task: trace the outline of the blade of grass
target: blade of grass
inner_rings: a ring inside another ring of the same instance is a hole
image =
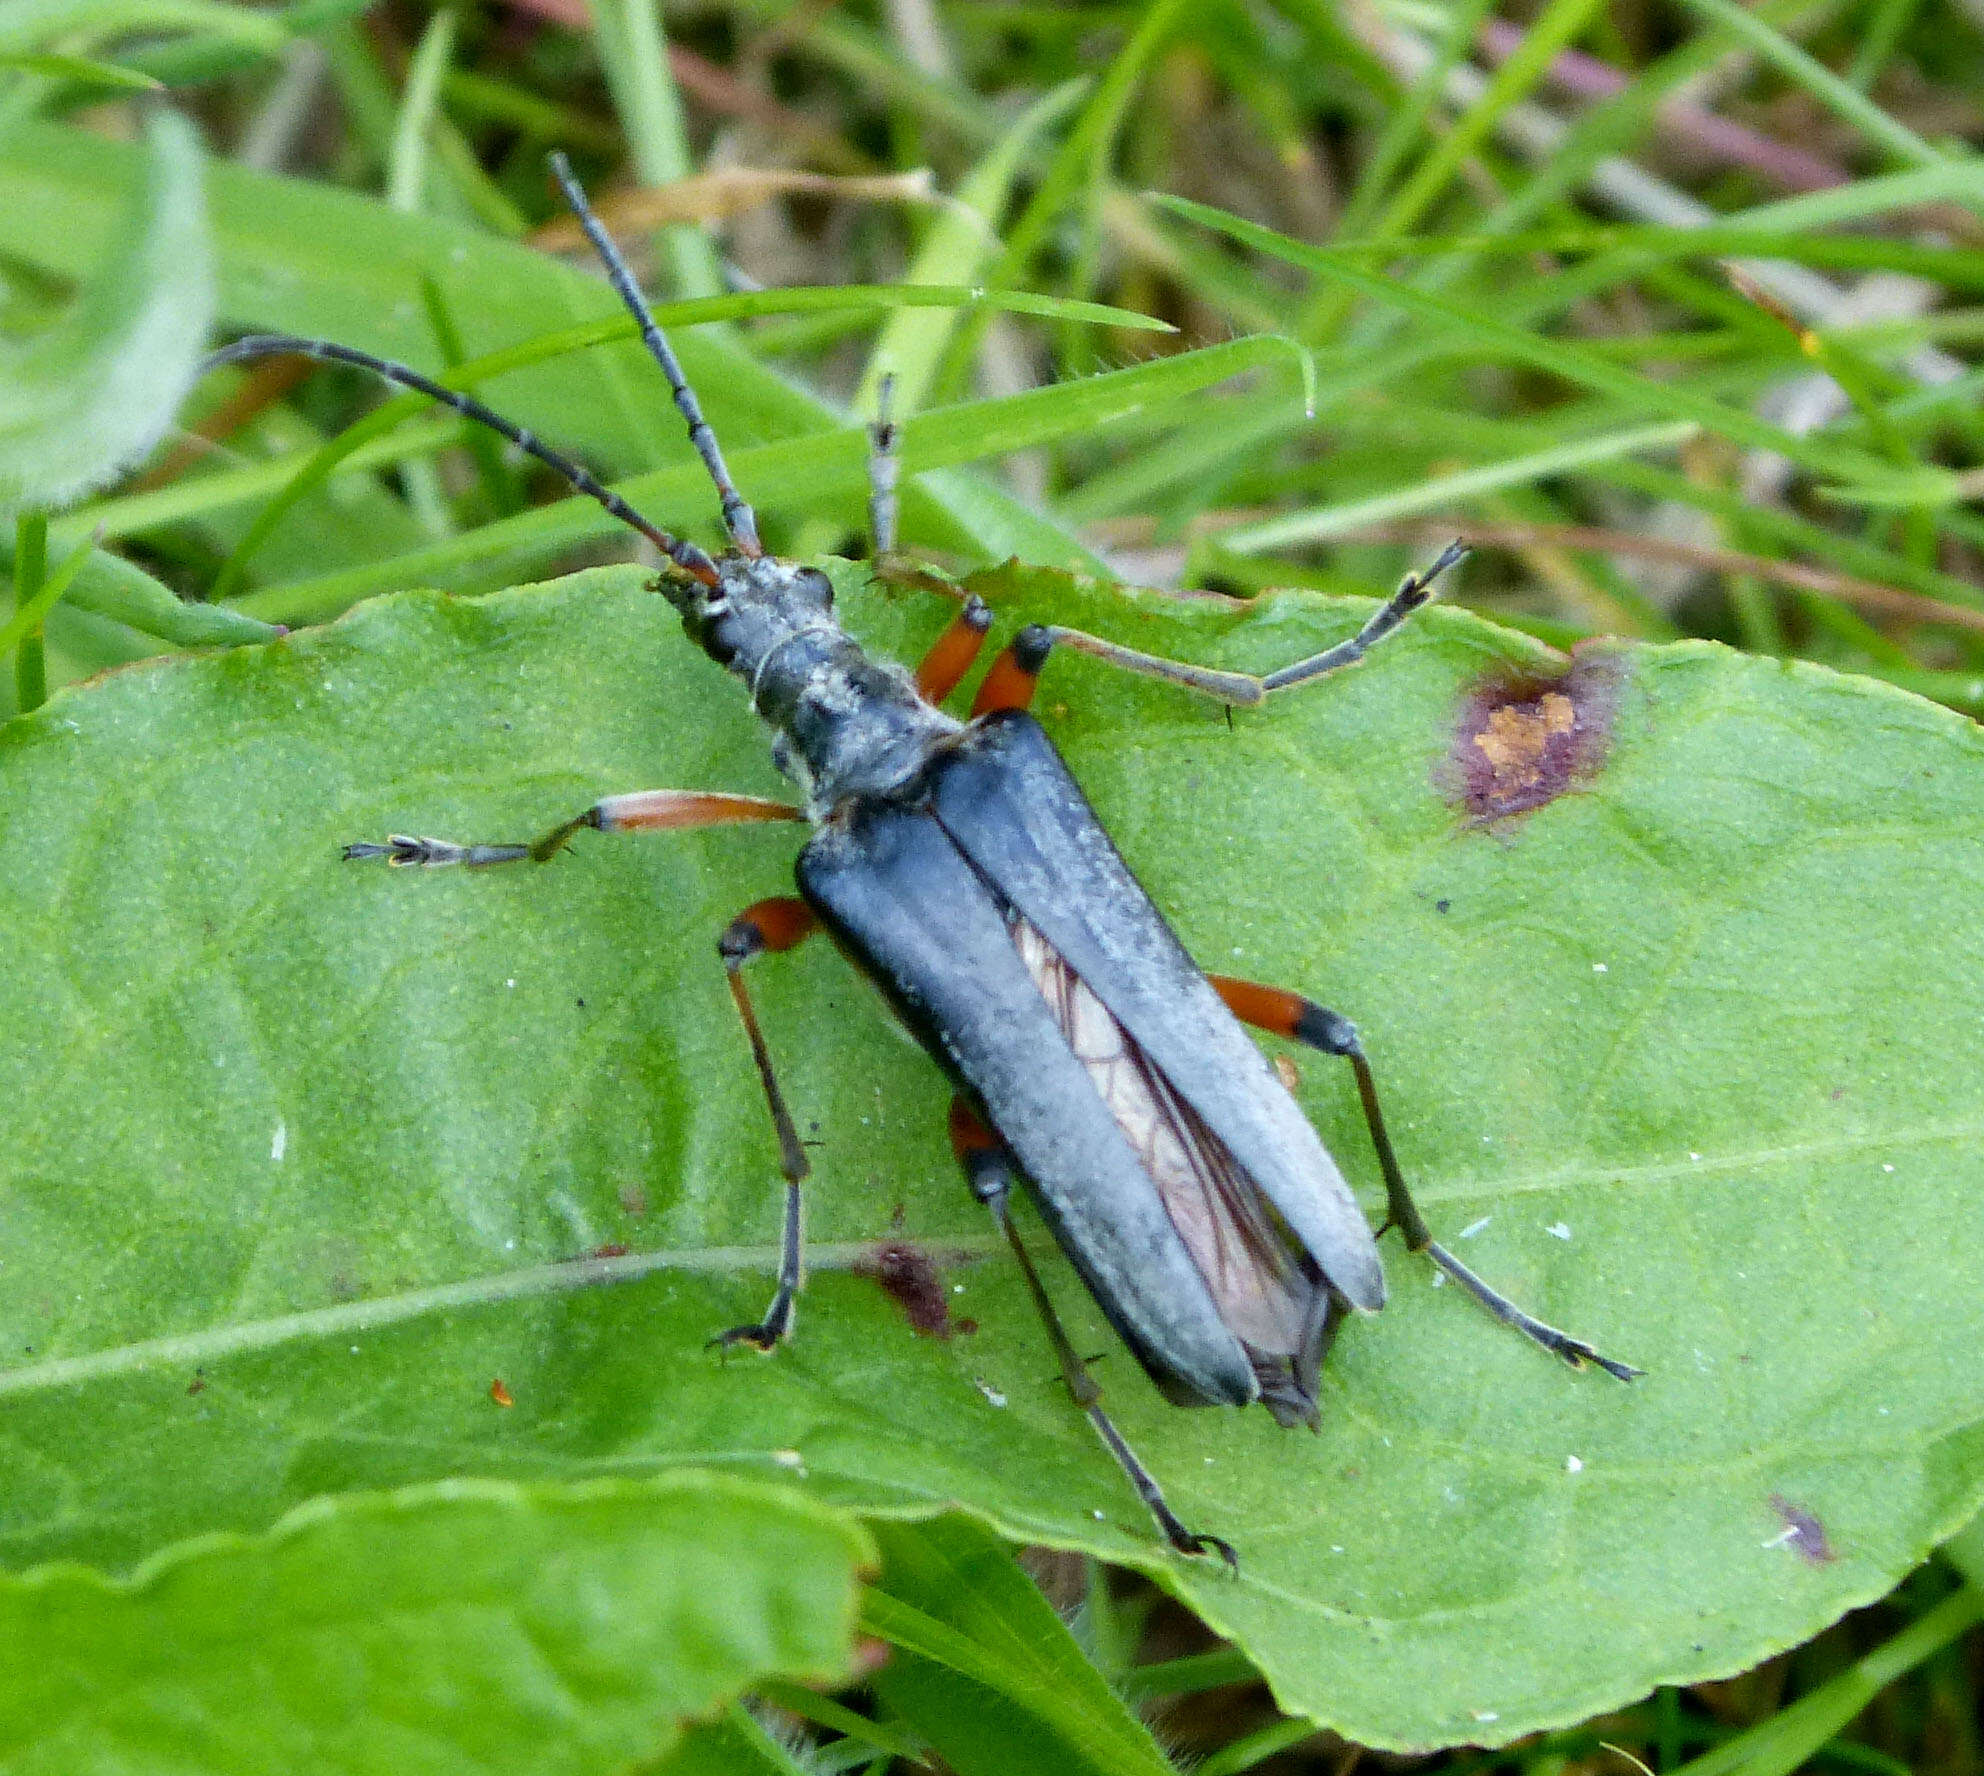
[[[985,301],[1019,312],[1169,331],[1169,324],[1098,305],[1017,292],[987,292],[962,287],[857,286],[832,289],[771,290],[657,305],[652,312],[662,327],[677,330],[713,321],[760,315],[866,308],[958,307]],[[216,600],[231,598],[244,583],[248,566],[284,516],[294,505],[324,483],[347,455],[429,405],[426,397],[410,392],[396,396],[322,445],[295,473],[292,482],[257,519],[217,574],[209,595]],[[625,315],[569,328],[455,366],[437,378],[446,387],[467,391],[498,375],[638,334],[638,322]]]
[[[434,368],[432,340],[412,291],[419,269],[430,270],[456,296],[469,349],[479,351],[542,331],[547,315],[582,320],[620,312],[599,278],[478,230],[441,219],[397,217],[378,201],[347,190],[270,177],[229,163],[209,167],[224,320],[236,328],[322,336]],[[0,250],[44,271],[73,278],[101,256],[137,156],[129,145],[32,122],[0,140]],[[506,413],[544,436],[583,442],[600,467],[623,474],[650,462],[659,436],[651,404],[629,418],[616,406],[601,362],[527,370],[502,394]],[[1097,565],[1073,538],[975,472],[926,482],[904,514],[908,536],[965,554],[1027,552],[1032,558],[1095,571]],[[677,348],[719,435],[773,439],[828,427],[839,418],[826,404],[720,335],[709,331],[680,338]],[[645,361],[631,344],[612,348],[631,374]],[[60,231],[37,225],[50,213],[65,218]]]
[[[187,521],[205,518],[279,495],[295,472],[293,459],[272,459],[190,477],[166,485],[99,499],[60,516],[51,528],[60,540],[70,541],[92,530],[101,530],[107,541],[142,535]],[[347,454],[333,472],[337,476],[367,473],[438,451],[458,441],[461,423],[451,415],[403,426],[388,437],[374,439]]]
[[[861,1626],[909,1655],[885,1668],[876,1681],[879,1692],[954,1766],[972,1776],[977,1771],[1108,1772],[1115,1776],[1176,1776],[1147,1729],[1109,1687],[1007,1547],[985,1529],[955,1517],[875,1526],[884,1554],[883,1578],[862,1597]]]
[[[1236,1776],[1315,1736],[1319,1729],[1313,1723],[1297,1718],[1279,1720],[1245,1735],[1223,1747],[1195,1767],[1195,1776]]]
[[[1940,164],[1946,157],[1847,81],[1843,80],[1760,18],[1729,0],[1682,0],[1688,8],[1727,31],[1869,140],[1903,163],[1924,166]]]
[[[523,491],[502,456],[499,440],[485,428],[468,422],[462,426],[462,440],[476,464],[478,478],[492,510],[500,516],[514,515],[528,504]],[[461,335],[438,283],[430,273],[422,272],[420,294],[444,362],[451,372],[459,370],[468,357]]]
[[[1424,77],[1405,88],[1401,102],[1391,109],[1381,135],[1365,161],[1336,231],[1356,237],[1369,229],[1395,171],[1402,165],[1415,140],[1428,128],[1428,120],[1445,87],[1446,74],[1469,51],[1483,19],[1494,9],[1494,0],[1470,0],[1452,10],[1432,65]]]
[[[444,8],[431,17],[414,53],[395,122],[389,154],[386,199],[391,208],[407,215],[423,210],[429,162],[429,138],[435,121],[441,83],[452,55],[455,32],[455,14]]]
[[[1020,284],[1052,228],[1080,193],[1095,190],[1131,99],[1151,60],[1186,12],[1187,0],[1151,0],[1053,158],[1029,201],[1007,235],[1004,249],[985,276],[989,288],[1007,288]],[[982,336],[984,326],[967,323],[957,330],[936,381],[948,395],[962,388]]]
[[[1087,82],[1067,81],[1030,106],[983,159],[961,180],[951,204],[940,212],[904,277],[909,284],[954,284],[972,281],[998,246],[997,228],[1005,213],[1020,166],[1037,141],[1079,98]],[[903,418],[920,409],[957,322],[956,313],[931,316],[902,312],[890,316],[871,350],[853,405],[856,412],[872,417],[881,376],[894,374],[896,413]]]
[[[291,4],[257,12],[254,17],[279,28],[280,36],[274,46],[257,38],[244,39],[231,33],[219,34],[200,32],[183,39],[137,46],[124,58],[129,65],[153,76],[168,87],[179,89],[197,85],[254,67],[274,55],[295,38],[317,34],[366,10],[373,0],[292,0]]]
[[[1121,1674],[1121,1686],[1132,1700],[1195,1694],[1214,1688],[1260,1681],[1257,1667],[1236,1647],[1228,1646],[1212,1652],[1130,1667]]]
[[[694,169],[688,149],[679,93],[670,72],[665,32],[655,0],[592,0],[594,31],[600,62],[642,184],[661,186],[689,176]],[[691,224],[665,225],[657,234],[675,296],[686,298],[713,296],[724,289],[718,257],[707,235]]]
[[[46,519],[38,513],[18,522],[16,549],[16,610],[0,627],[0,658],[18,645],[23,651],[17,662],[17,688],[23,713],[45,699],[45,685],[34,699],[29,701],[21,665],[31,643],[39,654],[41,624],[71,586],[97,546],[94,538],[86,539],[67,554],[52,573],[46,574]],[[39,519],[39,535],[34,534],[35,520]]]
[[[133,68],[80,56],[49,53],[9,52],[0,55],[0,69],[30,74],[71,85],[120,92],[161,90],[162,83],[152,76]]]
[[[1256,336],[1014,396],[932,410],[908,421],[901,441],[905,467],[920,473],[1101,431],[1152,406],[1245,372],[1283,364],[1299,356],[1299,348],[1276,336]],[[446,585],[476,571],[516,574],[582,542],[618,533],[619,525],[589,500],[575,497],[488,525],[442,545],[242,595],[233,606],[271,621],[294,623],[325,620],[370,593],[407,585]],[[730,452],[729,465],[740,484],[767,490],[761,510],[781,508],[812,514],[841,498],[851,524],[866,486],[867,433],[858,425]],[[639,509],[668,514],[692,500],[707,503],[707,478],[694,460],[615,483],[615,490]]]
[[[1478,151],[1505,112],[1520,101],[1542,80],[1555,54],[1583,31],[1601,0],[1552,0],[1526,30],[1520,47],[1496,71],[1479,98],[1440,139],[1388,205],[1374,230],[1381,238],[1408,232],[1445,188],[1465,161]]]
[[[1859,1715],[1887,1686],[1984,1619],[1984,1592],[1966,1585],[1824,1685],[1730,1740],[1682,1766],[1678,1776],[1791,1776]]]
[[[1278,517],[1235,529],[1221,537],[1225,548],[1241,553],[1264,551],[1299,542],[1319,541],[1364,526],[1456,503],[1496,489],[1520,486],[1618,457],[1676,448],[1699,433],[1698,423],[1685,419],[1607,433],[1426,480],[1380,494]]]
[[[1984,289],[1984,253],[1974,249],[1930,246],[1880,236],[1824,235],[1804,231],[1779,233],[1754,225],[1755,211],[1749,224],[1688,229],[1628,226],[1539,230],[1496,236],[1482,234],[1414,237],[1395,241],[1371,237],[1334,240],[1316,252],[1354,262],[1370,259],[1397,261],[1459,253],[1487,259],[1519,258],[1534,254],[1569,255],[1611,253],[1643,255],[1646,261],[1766,256],[1829,269],[1902,272],[1965,291]]]
[[[912,1734],[858,1713],[840,1703],[797,1684],[776,1680],[760,1684],[755,1692],[761,1699],[815,1724],[823,1726],[870,1747],[914,1760],[922,1758],[924,1745]]]
[[[0,20],[0,51],[35,51],[58,37],[65,48],[108,35],[167,34],[202,34],[231,41],[265,54],[280,50],[289,33],[264,14],[211,0],[11,0]]]
[[[16,709],[21,713],[30,712],[46,700],[45,650],[39,624],[45,609],[37,611],[47,568],[47,515],[39,509],[20,513],[15,520],[15,566],[16,610],[7,627],[16,646],[15,663]]]
[[[1744,411],[1620,367],[1574,344],[1533,335],[1486,312],[1333,258],[1274,231],[1183,198],[1161,195],[1155,201],[1261,251],[1345,284],[1362,294],[1454,331],[1473,353],[1524,363],[1618,399],[1645,412],[1692,420],[1714,433],[1750,447],[1774,451],[1829,481],[1842,476],[1885,490],[1897,488],[1894,472],[1878,457],[1828,438],[1800,437]],[[1925,477],[1921,497],[1932,497],[1934,490]],[[1939,470],[1936,481],[1949,479]]]

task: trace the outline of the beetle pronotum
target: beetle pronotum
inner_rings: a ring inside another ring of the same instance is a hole
[[[992,617],[971,599],[914,672],[869,657],[838,623],[824,572],[769,556],[677,359],[561,156],[552,169],[661,369],[721,500],[728,547],[715,556],[649,522],[583,468],[471,398],[361,350],[283,335],[253,335],[215,354],[214,364],[292,353],[351,364],[426,394],[510,439],[655,544],[668,563],[656,582],[696,643],[746,684],[754,711],[773,729],[776,762],[807,790],[803,806],[717,791],[653,790],[607,797],[528,843],[466,844],[403,836],[347,846],[344,856],[431,867],[549,860],[584,828],[610,832],[805,819],[816,829],[796,861],[798,896],[758,901],[728,925],[717,945],[777,1134],[786,1189],[778,1283],[763,1318],[711,1340],[770,1351],[791,1333],[803,1266],[802,1185],[810,1170],[743,976],[746,963],[828,929],[956,1085],[949,1132],[974,1194],[991,1210],[1043,1319],[1066,1385],[1176,1550],[1236,1557],[1224,1539],[1187,1529],[1106,1413],[1007,1211],[1014,1182],[1022,1178],[1096,1302],[1166,1396],[1178,1404],[1265,1404],[1282,1425],[1317,1424],[1317,1368],[1343,1316],[1386,1298],[1375,1238],[1331,1157],[1242,1024],[1273,1032],[1349,1061],[1387,1191],[1387,1223],[1497,1316],[1576,1368],[1591,1361],[1624,1380],[1639,1372],[1523,1312],[1434,1241],[1398,1168],[1358,1033],[1345,1018],[1291,991],[1200,972],[1129,871],[1027,705],[1056,644],[1234,703],[1249,704],[1355,663],[1432,596],[1432,582],[1465,553],[1457,544],[1403,583],[1351,639],[1259,679],[1165,660],[1062,627],[1028,626],[995,659],[964,722],[939,707],[977,660]],[[895,522],[893,432],[885,417],[875,430],[872,513],[878,552],[892,548]]]

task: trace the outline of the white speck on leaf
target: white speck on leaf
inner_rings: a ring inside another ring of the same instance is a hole
[[[272,1139],[270,1157],[273,1163],[282,1163],[286,1152],[287,1140],[286,1123],[279,1119],[275,1126]]]
[[[1573,1235],[1567,1223],[1560,1221],[1550,1225],[1546,1230],[1551,1235],[1565,1241],[1569,1241]]]
[[[1580,1457],[1573,1455],[1566,1457],[1566,1468],[1569,1473],[1576,1474],[1583,1470],[1584,1464]]]

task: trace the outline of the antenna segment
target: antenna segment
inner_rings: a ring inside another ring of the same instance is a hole
[[[668,380],[676,404],[688,427],[690,440],[719,492],[726,532],[735,549],[754,558],[763,554],[754,512],[738,490],[729,473],[716,438],[678,360],[610,236],[594,214],[563,153],[555,151],[547,158],[567,203],[601,259],[614,289],[638,322],[644,344]]]
[[[205,367],[256,361],[271,356],[292,355],[348,364],[367,370],[392,383],[415,390],[494,431],[556,472],[578,491],[592,498],[614,517],[639,532],[684,571],[713,588],[718,576],[711,557],[695,544],[673,536],[647,520],[576,461],[541,443],[532,432],[511,422],[471,396],[446,387],[410,367],[361,350],[324,341],[283,334],[249,335],[210,355]]]

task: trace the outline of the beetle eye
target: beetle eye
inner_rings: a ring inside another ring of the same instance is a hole
[[[822,571],[816,568],[805,567],[798,570],[798,577],[805,590],[817,597],[823,608],[832,609],[835,590],[832,580]]]

